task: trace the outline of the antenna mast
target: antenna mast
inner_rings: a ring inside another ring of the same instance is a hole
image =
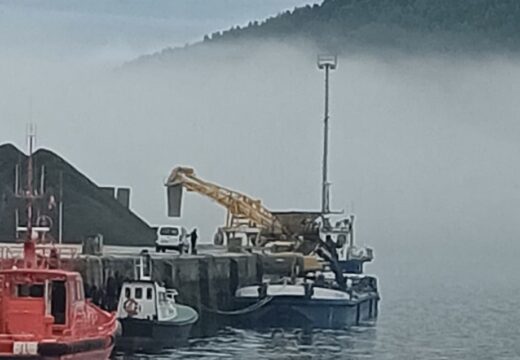
[[[24,263],[27,268],[31,268],[36,266],[36,258],[35,241],[33,238],[33,234],[32,217],[34,197],[35,197],[33,186],[33,158],[34,144],[36,136],[36,126],[33,124],[28,124],[27,129],[27,139],[29,152],[27,164],[27,187],[24,196],[26,200],[27,219],[26,234],[26,238],[24,244]]]

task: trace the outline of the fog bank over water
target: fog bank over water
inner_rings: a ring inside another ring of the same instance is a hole
[[[171,168],[180,164],[193,166],[201,177],[262,199],[267,207],[274,210],[319,209],[322,140],[323,76],[315,66],[315,49],[293,49],[285,45],[269,43],[244,48],[244,55],[225,59],[210,55],[168,63],[118,69],[102,64],[83,64],[69,60],[60,63],[28,58],[18,61],[2,59],[0,71],[0,141],[14,141],[23,148],[26,121],[38,123],[39,144],[54,150],[70,161],[96,182],[103,185],[128,185],[132,187],[132,207],[151,224],[165,223],[165,191],[162,185]],[[517,249],[517,220],[520,201],[519,145],[520,133],[520,106],[515,96],[520,92],[520,65],[516,60],[498,58],[476,59],[465,58],[369,57],[357,55],[339,59],[339,67],[332,75],[330,173],[334,208],[356,211],[358,241],[375,247],[380,262],[389,262],[398,251],[410,258],[423,253],[424,264],[445,264],[449,268],[454,267],[453,258],[468,251],[475,262],[490,255],[506,259]],[[207,199],[189,193],[184,202],[184,225],[200,227],[203,240],[210,241],[215,227],[223,223],[225,212]]]

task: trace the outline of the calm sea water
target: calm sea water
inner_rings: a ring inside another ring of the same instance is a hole
[[[395,255],[385,259],[380,258],[367,269],[379,276],[382,299],[379,319],[373,326],[359,327],[343,331],[314,331],[310,336],[298,331],[281,332],[277,330],[262,332],[251,330],[225,329],[216,337],[192,341],[189,347],[153,356],[119,356],[118,360],[171,359],[336,359],[362,360],[366,359],[425,360],[447,359],[492,360],[520,359],[520,283],[518,279],[520,265],[513,255],[505,258],[491,254],[487,256],[471,256],[462,253],[457,255],[440,254],[421,257],[411,254],[405,257]]]

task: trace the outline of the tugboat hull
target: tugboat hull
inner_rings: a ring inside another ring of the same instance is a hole
[[[72,343],[68,344],[63,343],[45,344],[39,344],[37,348],[37,354],[31,354],[30,348],[22,349],[21,354],[0,354],[0,360],[80,360],[103,359],[109,359],[114,346],[114,341],[112,340],[110,346],[100,346],[96,341]]]
[[[120,351],[143,352],[151,353],[160,351],[165,348],[170,348],[183,346],[187,345],[192,326],[195,321],[183,323],[160,321],[155,321],[143,319],[134,319],[129,318],[120,320],[122,327],[122,335],[116,339],[116,350]]]

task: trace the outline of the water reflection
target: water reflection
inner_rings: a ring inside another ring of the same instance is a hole
[[[150,356],[142,355],[118,355],[113,358],[118,360],[179,359],[313,359],[335,359],[358,360],[372,358],[376,345],[376,328],[371,326],[358,327],[347,330],[338,330],[274,329],[263,331],[258,331],[227,328],[219,332],[218,336],[210,338],[193,340],[188,347]]]

